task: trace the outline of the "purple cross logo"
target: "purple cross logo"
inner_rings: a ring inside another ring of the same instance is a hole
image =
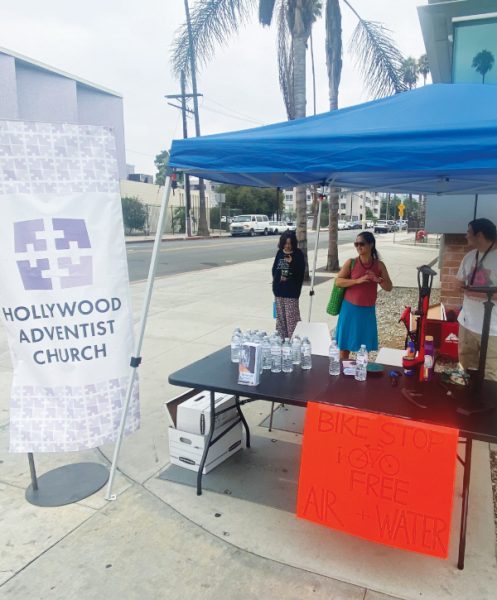
[[[15,252],[17,256],[17,264],[25,290],[43,290],[62,289],[92,284],[92,258],[88,251],[91,247],[86,225],[84,219],[71,219],[49,218],[15,222],[14,227]]]

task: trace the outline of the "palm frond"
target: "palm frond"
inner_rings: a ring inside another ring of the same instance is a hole
[[[288,27],[287,12],[287,8],[285,0],[280,0],[278,8],[278,59],[279,81],[287,114],[288,120],[295,120],[295,106],[294,83],[293,60],[293,51],[290,31]]]
[[[308,38],[314,22],[321,16],[322,10],[322,0],[286,0],[287,10],[287,15],[288,27],[293,34],[302,35]]]
[[[356,65],[362,74],[367,87],[374,98],[379,98],[404,91],[408,88],[403,81],[401,68],[403,57],[390,36],[390,31],[380,23],[362,19],[356,14],[359,20],[350,42],[349,48],[356,58]]]
[[[213,56],[217,47],[227,44],[230,36],[249,20],[255,6],[256,0],[198,0],[191,11],[192,44],[196,62],[199,67],[204,66]],[[183,70],[188,77],[190,74],[190,60],[189,55],[190,49],[188,28],[186,22],[177,29],[171,51],[171,60],[174,74],[178,77]]]
[[[259,22],[263,25],[270,26],[272,21],[276,0],[259,0]]]

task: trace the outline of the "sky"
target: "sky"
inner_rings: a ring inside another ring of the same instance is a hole
[[[0,25],[0,46],[123,94],[127,162],[135,166],[135,172],[155,174],[154,158],[162,149],[169,149],[172,139],[182,137],[181,111],[168,105],[164,95],[179,93],[179,83],[173,76],[170,62],[171,46],[175,32],[184,19],[184,0],[141,0],[137,3],[120,0],[87,0],[83,3],[75,3],[64,0],[19,0],[3,4]],[[199,104],[202,135],[247,128],[287,120],[279,87],[276,52],[276,27],[263,28],[257,23],[255,10],[253,20],[219,49],[215,57],[198,75],[198,91],[203,94]],[[352,4],[362,18],[381,22],[390,30],[393,38],[404,55],[417,58],[425,52],[416,6],[427,4],[427,0],[352,0]],[[350,106],[370,99],[349,51],[349,43],[356,21],[350,10],[342,3],[344,52],[339,107]],[[328,110],[328,88],[324,48],[325,36],[323,18],[313,30],[317,88],[317,113]],[[314,113],[309,79],[307,114]],[[194,135],[194,123],[190,118],[188,124],[190,135]],[[197,0],[190,0],[191,8]]]

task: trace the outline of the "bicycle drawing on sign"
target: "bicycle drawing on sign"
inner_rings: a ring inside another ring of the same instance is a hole
[[[350,464],[354,469],[378,468],[384,475],[393,476],[399,472],[400,468],[400,463],[397,457],[391,454],[384,453],[383,448],[380,444],[372,448],[368,443],[362,448],[355,448],[349,452],[348,459]]]

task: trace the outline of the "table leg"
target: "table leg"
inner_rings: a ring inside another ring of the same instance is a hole
[[[460,570],[464,569],[464,564],[466,541],[467,521],[469,494],[472,448],[472,439],[467,437],[466,444],[464,464],[463,483],[462,502],[461,521],[459,546],[458,567]]]
[[[210,426],[208,436],[205,445],[202,457],[197,475],[197,495],[202,495],[202,479],[203,471],[213,436],[215,425],[215,392],[211,390],[210,395]]]
[[[272,427],[274,410],[274,402],[275,401],[271,402],[271,409],[270,416],[269,427],[268,429],[270,433],[272,431]]]
[[[237,412],[238,410],[239,417],[245,429],[246,435],[246,447],[250,449],[250,432],[249,428],[242,411],[239,402],[239,396],[235,397],[236,406]]]

